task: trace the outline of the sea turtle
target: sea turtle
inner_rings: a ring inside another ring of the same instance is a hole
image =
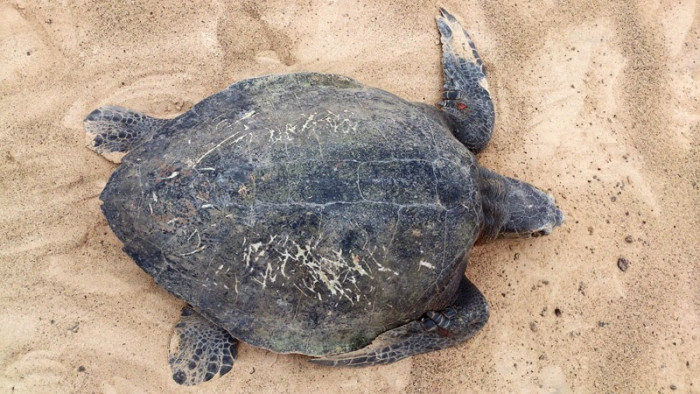
[[[492,133],[494,111],[482,62],[471,39],[452,15],[442,9],[437,21],[443,49],[444,93],[439,108],[406,100],[343,76],[307,72],[264,76],[241,81],[204,100],[174,119],[156,119],[124,108],[109,106],[92,111],[84,121],[91,148],[120,164],[101,193],[102,209],[113,231],[124,244],[123,250],[162,287],[186,302],[170,344],[170,363],[176,383],[192,385],[229,372],[234,362],[238,340],[276,352],[309,354],[313,363],[336,366],[360,366],[390,363],[413,355],[453,346],[470,338],[485,325],[489,315],[486,299],[464,275],[470,249],[476,243],[503,237],[529,237],[548,234],[562,222],[562,215],[548,194],[524,182],[499,175],[478,165],[475,155],[486,146]]]

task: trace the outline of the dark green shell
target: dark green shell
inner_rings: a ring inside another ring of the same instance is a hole
[[[310,73],[269,76],[246,80],[200,102],[188,112],[166,124],[155,137],[128,154],[102,193],[103,211],[128,254],[161,285],[242,341],[278,352],[291,352],[315,355],[344,352],[364,346],[381,332],[451,303],[482,220],[474,156],[453,137],[443,115],[433,107],[407,102],[387,92],[367,87],[347,77]]]

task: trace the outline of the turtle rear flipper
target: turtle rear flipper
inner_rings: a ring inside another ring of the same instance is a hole
[[[86,138],[88,147],[113,162],[120,163],[123,156],[131,149],[144,141],[164,125],[169,120],[150,117],[141,113],[117,106],[103,106],[90,113],[84,120],[84,125],[86,132]]]
[[[169,361],[174,380],[180,385],[193,385],[210,380],[214,377],[224,375],[230,371],[237,356],[237,347],[238,341],[232,337],[227,331],[217,326],[196,312],[190,306],[186,306],[182,309],[180,322],[176,325],[171,340],[169,352]]]
[[[442,17],[437,17],[437,24],[440,32],[443,52],[442,60],[444,75],[444,83],[443,100],[440,105],[452,124],[452,130],[458,140],[473,152],[477,153],[484,149],[491,137],[494,121],[494,107],[490,97],[485,68],[473,42],[468,34],[459,23],[456,18],[441,8]]]
[[[486,324],[489,316],[489,310],[485,298],[477,288],[467,279],[463,278],[459,286],[456,303],[443,311],[437,312],[428,312],[419,320],[415,320],[385,332],[377,337],[367,346],[356,351],[308,360],[317,364],[332,366],[366,366],[392,363],[411,356],[454,346],[471,338]]]

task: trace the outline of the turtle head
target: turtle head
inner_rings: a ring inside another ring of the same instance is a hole
[[[498,238],[528,238],[548,235],[552,232],[553,228],[562,224],[564,219],[563,214],[557,207],[552,196],[532,185],[508,177],[502,176],[480,167],[479,174],[479,180],[482,199],[482,209],[484,216],[484,221],[480,241],[486,241]]]

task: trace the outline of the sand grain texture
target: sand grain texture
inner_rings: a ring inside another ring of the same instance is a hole
[[[510,391],[631,392],[700,392],[700,229],[700,202],[698,136],[700,129],[700,8],[695,0],[643,1],[534,1],[444,2],[445,6],[467,26],[487,65],[498,118],[492,144],[479,156],[483,165],[553,191],[568,221],[550,236],[534,240],[500,242],[474,249],[468,274],[491,302],[491,321],[480,335],[462,346],[381,367],[358,370],[322,368],[308,364],[303,356],[282,356],[244,345],[231,374],[185,392],[322,392],[329,386],[344,392],[506,392]],[[155,116],[172,117],[237,80],[264,74],[305,70],[344,74],[412,100],[437,103],[442,79],[434,3],[402,1],[383,6],[370,1],[253,2],[189,1],[68,2],[0,0],[0,352],[0,390],[4,392],[173,392],[180,389],[171,379],[166,357],[169,337],[182,303],[160,288],[127,257],[100,212],[98,195],[115,166],[85,148],[82,117],[105,103],[129,107]],[[631,262],[625,273],[616,266],[619,256]]]

